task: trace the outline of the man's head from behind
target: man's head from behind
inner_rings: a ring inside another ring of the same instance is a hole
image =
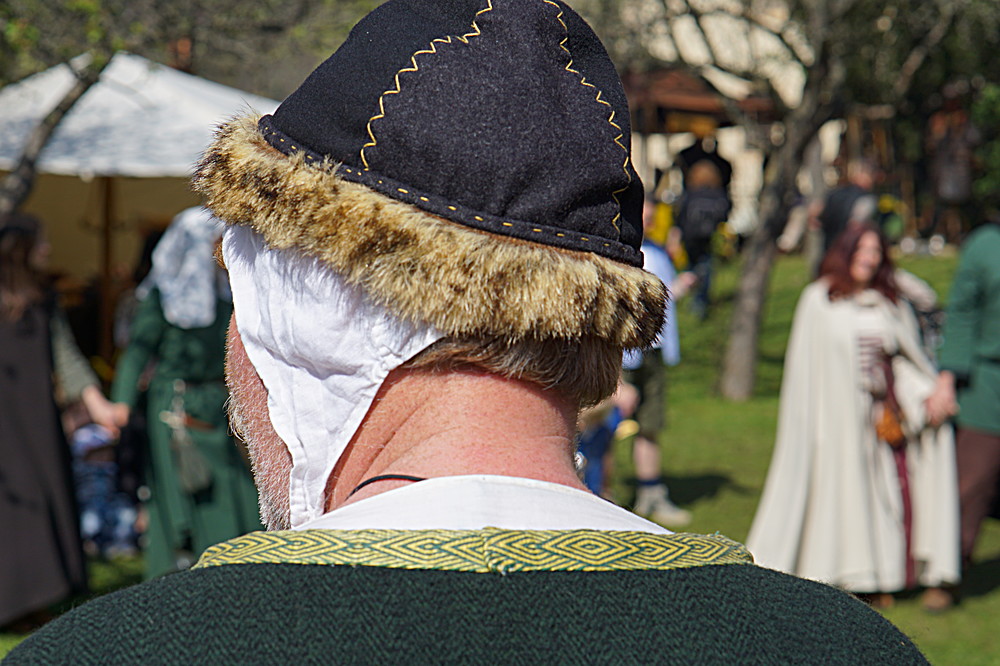
[[[194,180],[217,215],[229,223],[224,252],[233,282],[236,323],[249,360],[266,387],[269,419],[290,450],[291,523],[316,516],[326,480],[389,373],[400,368],[443,373],[468,365],[549,388],[576,404],[595,402],[614,390],[622,348],[647,346],[659,331],[665,297],[664,285],[640,268],[642,186],[630,162],[628,108],[615,70],[593,32],[567,5],[549,0],[391,1],[376,9],[272,116],[235,119],[221,128]]]

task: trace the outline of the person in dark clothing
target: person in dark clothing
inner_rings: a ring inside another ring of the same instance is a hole
[[[830,192],[817,215],[819,225],[823,233],[823,257],[830,248],[838,236],[852,224],[871,224],[875,222],[877,207],[877,197],[872,191],[877,173],[876,165],[871,160],[863,159],[851,162],[848,166],[848,182]]]
[[[702,160],[691,167],[688,177],[688,187],[678,202],[675,214],[675,224],[681,232],[681,240],[698,283],[691,304],[692,309],[701,320],[707,316],[710,303],[713,254],[712,240],[717,228],[728,219],[731,203],[722,184],[722,177],[714,163],[708,160]]]
[[[679,152],[675,159],[675,165],[681,170],[682,178],[682,187],[685,191],[690,187],[689,178],[690,169],[696,164],[707,160],[718,170],[721,188],[728,196],[733,170],[731,163],[718,153],[715,132],[716,127],[714,121],[706,117],[697,117],[692,121],[690,129],[695,138],[694,143]]]
[[[91,419],[115,431],[127,419],[127,408],[109,403],[99,388],[97,377],[77,347],[64,314],[42,272],[49,251],[40,222],[34,217],[17,214],[0,220],[0,533],[5,539],[0,551],[0,627],[12,623],[26,628],[45,619],[48,606],[86,589],[87,581],[72,480],[69,451],[60,422],[55,395],[57,383],[66,403],[81,401]]]

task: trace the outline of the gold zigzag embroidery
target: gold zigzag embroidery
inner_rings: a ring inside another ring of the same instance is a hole
[[[487,528],[480,530],[322,530],[255,532],[213,546],[203,554],[195,568],[237,564],[282,563],[312,565],[358,565],[391,568],[476,572],[665,570],[707,565],[752,563],[752,558],[745,547],[720,535],[675,534],[661,535],[638,532],[583,530],[560,531],[529,531]]]
[[[541,0],[545,3],[556,7],[559,11],[556,18],[562,26],[567,35],[562,40],[559,45],[571,59],[564,69],[580,78],[580,83],[584,86],[597,90],[595,100],[611,109],[610,115],[606,121],[619,133],[613,140],[625,153],[623,168],[628,183],[631,184],[632,178],[628,171],[629,161],[629,151],[623,143],[624,133],[621,127],[615,121],[616,113],[609,103],[602,98],[603,91],[599,90],[584,77],[581,72],[572,68],[573,63],[572,54],[566,46],[568,39],[568,28],[562,18],[564,13],[557,3],[550,0]],[[620,229],[618,222],[621,216],[621,203],[617,196],[626,191],[628,186],[613,192],[612,195],[619,207],[619,211],[612,220],[612,224],[620,234]]]
[[[399,94],[401,90],[400,75],[406,72],[416,72],[419,68],[416,59],[418,55],[438,53],[436,44],[451,44],[453,39],[450,35],[443,38],[432,39],[428,49],[419,50],[412,55],[410,59],[411,66],[400,69],[396,74],[394,78],[395,87],[383,92],[378,101],[379,112],[370,118],[366,127],[370,140],[361,148],[360,157],[366,171],[370,168],[366,155],[366,149],[377,146],[377,140],[373,133],[372,124],[385,116],[384,101],[386,95]],[[492,0],[487,0],[487,7],[477,12],[471,25],[472,31],[460,36],[453,37],[466,45],[469,39],[480,35],[481,31],[476,21],[480,15],[493,10]]]

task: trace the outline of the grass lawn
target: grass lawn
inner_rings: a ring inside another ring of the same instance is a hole
[[[781,257],[776,265],[761,338],[761,351],[756,396],[745,403],[727,403],[719,398],[715,389],[728,330],[728,315],[738,276],[737,264],[720,265],[714,287],[717,306],[705,322],[699,322],[687,313],[684,302],[679,309],[683,362],[670,373],[669,427],[662,435],[665,453],[664,465],[674,500],[695,514],[690,531],[708,533],[720,532],[742,542],[746,537],[767,470],[773,444],[784,350],[798,293],[808,280],[805,262],[799,257]],[[916,597],[902,599],[885,615],[918,643],[933,664],[970,666],[1000,663],[1000,633],[997,629],[1000,604],[1000,522],[989,521],[979,541],[978,562],[966,581],[964,601],[956,608],[939,616],[923,612]],[[928,281],[944,299],[956,264],[955,256],[903,258],[901,265]],[[136,560],[115,566],[103,564],[93,568],[95,589],[102,592],[138,580],[139,568]],[[628,446],[617,447],[614,488],[619,499],[629,500],[632,492],[627,480],[631,473]],[[0,656],[23,637],[0,633]]]

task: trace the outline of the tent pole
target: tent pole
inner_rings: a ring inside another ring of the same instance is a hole
[[[113,329],[112,276],[112,243],[114,196],[113,178],[109,176],[101,177],[103,193],[103,205],[101,231],[101,258],[99,313],[99,352],[101,357],[110,364],[112,362],[113,348],[112,333]]]

